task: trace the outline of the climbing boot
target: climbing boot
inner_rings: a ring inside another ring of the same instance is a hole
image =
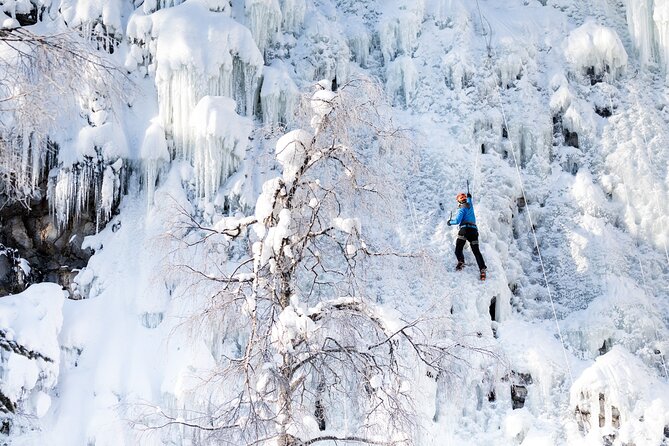
[[[481,281],[485,281],[486,279],[486,270],[485,268],[480,270],[480,279]]]
[[[459,261],[456,266],[455,269],[457,271],[459,271],[463,269],[465,265],[465,263]]]

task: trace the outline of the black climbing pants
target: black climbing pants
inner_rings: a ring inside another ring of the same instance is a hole
[[[473,253],[476,259],[479,269],[484,269],[486,266],[479,248],[478,231],[476,228],[468,227],[461,227],[459,230],[456,242],[455,253],[457,260],[464,263],[463,249],[467,241],[469,242]]]

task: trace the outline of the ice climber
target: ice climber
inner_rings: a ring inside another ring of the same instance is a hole
[[[459,209],[455,218],[447,222],[447,226],[458,225],[460,227],[456,241],[455,254],[458,261],[456,268],[457,271],[462,270],[465,265],[463,251],[466,242],[469,241],[473,253],[476,259],[480,272],[480,279],[485,281],[487,268],[479,248],[478,233],[471,193],[459,193],[456,197]]]

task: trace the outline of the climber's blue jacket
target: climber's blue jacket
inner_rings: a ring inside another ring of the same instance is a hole
[[[472,197],[468,197],[466,203],[459,204],[459,209],[457,214],[455,218],[449,221],[449,225],[460,225],[460,227],[467,227],[476,228],[476,220],[472,201]]]

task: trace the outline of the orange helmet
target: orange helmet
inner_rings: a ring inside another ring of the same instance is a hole
[[[464,203],[467,201],[467,197],[465,193],[459,193],[458,195],[457,193],[456,199],[458,203]]]

